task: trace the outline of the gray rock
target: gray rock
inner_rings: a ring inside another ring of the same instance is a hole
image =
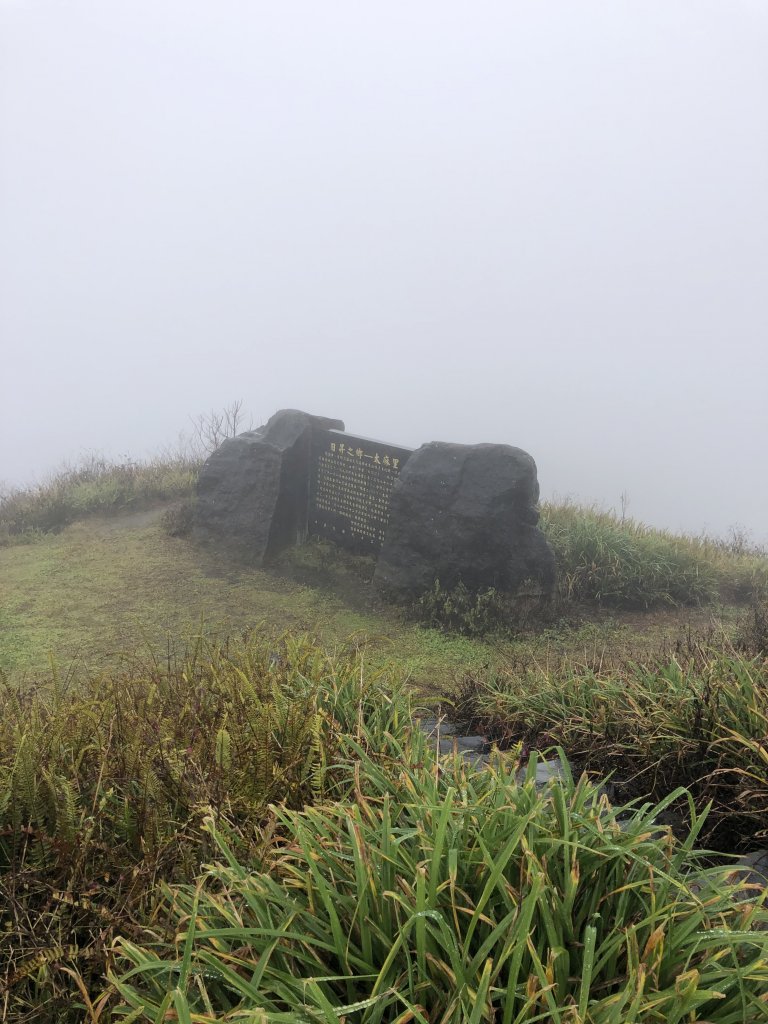
[[[476,769],[481,770],[488,768],[490,764],[491,758],[490,754],[483,752],[465,750],[460,752],[465,761],[473,765]]]
[[[730,871],[734,873],[741,883],[745,898],[756,898],[762,889],[768,888],[768,850],[762,849],[742,856],[730,867]]]
[[[482,735],[470,735],[468,736],[456,736],[456,741],[457,747],[462,751],[486,752],[489,745],[486,737]]]
[[[469,753],[478,754],[484,754],[488,752],[489,745],[486,737],[478,735],[471,736],[441,735],[439,739],[439,752],[442,754],[451,754],[455,752],[462,754]]]
[[[536,789],[543,789],[551,782],[556,781],[560,781],[566,777],[566,768],[559,759],[545,759],[537,761],[534,782]],[[518,784],[522,784],[526,780],[527,768],[523,767],[518,770],[516,777]]]
[[[428,736],[439,735],[444,737],[458,734],[459,727],[448,719],[431,717],[422,717],[417,720],[418,727]]]
[[[309,415],[296,410],[280,410],[262,427],[225,441],[206,461],[199,476],[193,536],[199,541],[223,550],[249,564],[260,565],[286,547],[303,541],[307,534],[308,484],[313,428],[344,429],[342,421]]]
[[[488,745],[485,737],[454,737],[440,737],[438,745],[438,753],[442,756],[459,756],[467,763],[479,769],[485,769],[490,762],[490,756],[488,752]],[[463,739],[471,741],[467,744],[462,743]]]
[[[453,737],[441,737],[438,740],[438,751],[440,755],[451,755],[455,753],[457,749]]]
[[[376,584],[396,597],[415,596],[430,589],[436,578],[448,590],[461,581],[470,589],[494,588],[516,594],[524,582],[532,581],[539,592],[549,596],[555,583],[555,557],[542,532],[537,528],[539,487],[534,459],[521,449],[499,444],[463,445],[435,442],[420,447],[407,461],[392,492],[388,526],[375,574]]]
[[[461,756],[464,761],[479,769],[486,768],[490,761],[490,745],[486,737],[482,735],[472,735],[466,736],[458,735],[459,726],[445,718],[421,717],[416,720],[417,725],[431,743],[437,743],[437,753],[442,756]]]

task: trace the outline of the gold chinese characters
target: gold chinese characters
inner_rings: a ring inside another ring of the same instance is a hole
[[[331,440],[326,450],[319,455],[314,481],[314,499],[315,511],[312,521],[317,530],[328,535],[348,534],[351,540],[377,546],[382,542],[389,515],[390,493],[399,472],[401,461],[399,457],[378,450],[366,451],[361,445]]]
[[[370,460],[376,465],[383,465],[398,470],[400,463],[400,459],[396,457],[391,457],[387,454],[381,455],[377,452],[371,453],[367,453],[359,447],[353,448],[341,442],[331,442],[329,452],[333,455],[346,456],[350,458],[366,459]]]

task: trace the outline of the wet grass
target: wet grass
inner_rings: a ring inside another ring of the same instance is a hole
[[[209,822],[220,856],[195,885],[166,890],[165,907],[175,926],[175,941],[143,946],[129,940],[120,943],[113,983],[136,1021],[186,1020],[390,1024],[439,1021],[443,1024],[550,1022],[557,1024],[706,1021],[727,1024],[765,1020],[768,977],[768,914],[763,906],[739,903],[724,870],[707,870],[695,848],[698,820],[679,844],[669,835],[652,839],[660,807],[645,807],[622,822],[593,785],[567,779],[538,792],[533,762],[522,784],[513,758],[483,772],[468,770],[459,760],[439,766],[423,739],[392,737],[390,764],[378,763],[353,741],[348,745],[356,758],[355,799],[293,812],[275,808],[276,842],[257,871],[237,858],[225,833]]]
[[[493,756],[489,769],[478,770],[458,756],[438,757],[434,743],[412,724],[418,707],[401,672],[372,670],[353,638],[344,650],[328,651],[310,638],[289,634],[214,645],[200,643],[186,661],[135,662],[76,683],[63,679],[22,691],[10,684],[0,689],[0,1020],[44,1024],[190,1021],[335,1022],[377,1024],[553,1021],[568,1024],[705,1020],[718,1024],[765,1020],[768,977],[768,914],[763,897],[699,848],[706,820],[696,799],[680,789],[644,806],[612,805],[600,784],[565,773],[542,788],[536,782],[537,755],[516,748]],[[674,801],[688,806],[688,826],[677,835],[658,821]],[[739,728],[753,711],[751,704],[729,720]],[[631,718],[631,701],[617,702],[617,715]],[[740,685],[746,686],[751,663],[742,660]]]
[[[749,848],[768,838],[768,755],[764,746],[768,730],[768,664],[764,637],[757,649],[737,651],[732,638],[722,632],[693,643],[680,640],[670,652],[637,660],[615,649],[580,661],[570,652],[553,656],[546,664],[520,651],[508,663],[478,674],[468,672],[452,696],[451,714],[472,729],[495,736],[502,745],[520,743],[530,750],[559,744],[579,767],[603,777],[613,774],[622,798],[659,799],[682,785],[692,794],[699,809],[712,804],[706,840],[724,849]]]

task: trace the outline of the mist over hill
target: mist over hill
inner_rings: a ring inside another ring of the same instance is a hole
[[[430,440],[514,443],[535,455],[544,496],[567,496],[617,509],[627,495],[631,514],[656,526],[723,535],[736,525],[767,541],[768,476],[762,471],[767,419],[768,134],[762,104],[768,88],[768,10],[751,0],[720,5],[650,0],[641,6],[597,3],[444,3],[320,6],[301,0],[285,5],[139,2],[116,6],[76,0],[66,5],[5,3],[0,12],[0,220],[0,325],[5,369],[0,406],[0,480],[22,485],[89,451],[140,458],[174,441],[192,414],[242,397],[258,423],[283,406],[341,418],[351,431],[413,447]]]

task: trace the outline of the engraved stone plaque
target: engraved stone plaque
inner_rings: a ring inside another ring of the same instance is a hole
[[[411,450],[333,430],[315,430],[313,437],[313,453],[311,461],[308,534],[332,540],[341,546],[358,553],[376,553],[380,550],[388,523],[391,491],[403,465],[411,454]]]

